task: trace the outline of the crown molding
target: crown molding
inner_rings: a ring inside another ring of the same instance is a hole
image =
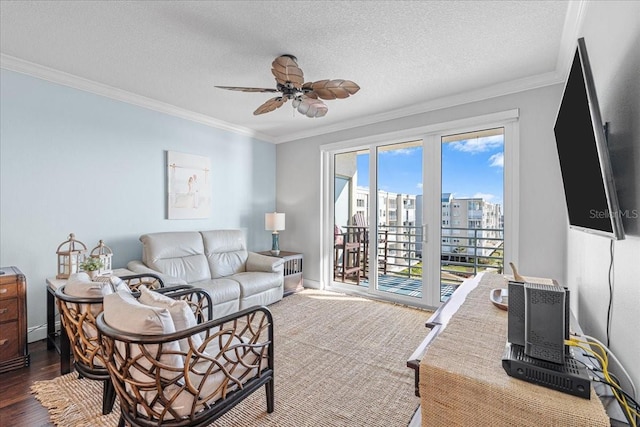
[[[276,139],[272,142],[277,144],[350,129],[419,114],[423,114],[428,112],[484,100],[552,85],[564,83],[564,77],[556,71],[546,73],[502,83],[477,90],[457,94],[436,99],[423,103],[370,116],[364,118],[347,121],[323,128],[289,134],[285,137]]]
[[[27,61],[19,58],[4,54],[0,54],[0,68],[30,75],[48,81],[113,99],[177,117],[218,129],[232,132],[269,142],[273,142],[273,138],[246,128],[238,126],[195,112],[107,85],[103,84],[68,73]]]
[[[583,0],[577,1],[572,0],[568,2],[567,11],[563,28],[563,32],[561,38],[559,52],[557,60],[556,69],[564,81],[568,76],[573,58],[577,48],[577,40],[581,35],[585,13],[589,3]]]
[[[440,98],[423,103],[370,116],[341,122],[336,124],[289,134],[281,138],[263,134],[247,128],[238,126],[198,113],[110,86],[4,54],[0,54],[0,68],[34,76],[52,82],[131,104],[202,124],[218,129],[232,132],[276,144],[289,142],[350,129],[442,109],[480,101],[564,82],[565,73],[556,71],[502,83],[477,90]],[[562,52],[558,57],[566,56],[566,49],[573,50],[573,43],[564,43],[565,35],[563,34]],[[583,9],[581,0],[576,10],[580,13]]]

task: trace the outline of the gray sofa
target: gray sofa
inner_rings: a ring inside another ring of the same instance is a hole
[[[186,284],[205,289],[212,297],[214,308],[214,318],[218,318],[252,306],[273,304],[283,298],[283,259],[259,254],[247,250],[245,237],[242,230],[211,230],[207,231],[162,232],[145,234],[139,238],[143,245],[142,260],[130,261],[127,265],[128,269],[137,273],[154,273],[162,278],[166,286]]]

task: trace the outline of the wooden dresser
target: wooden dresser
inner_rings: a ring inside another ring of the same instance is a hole
[[[28,366],[30,361],[27,345],[27,316],[26,293],[26,278],[17,267],[2,267],[0,277],[0,373]]]

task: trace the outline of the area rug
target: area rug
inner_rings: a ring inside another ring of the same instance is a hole
[[[269,307],[274,316],[275,338],[275,411],[271,414],[266,413],[266,401],[264,389],[258,390],[215,422],[212,426],[229,427],[273,426],[284,427],[321,426],[326,427],[353,426],[382,427],[407,426],[420,403],[414,392],[414,372],[406,366],[406,361],[428,332],[424,325],[431,312],[394,304],[331,292],[308,289],[287,297]],[[52,380],[36,382],[31,387],[33,395],[48,409],[53,423],[60,426],[116,426],[119,418],[119,407],[117,401],[112,414],[101,416],[102,387],[100,382],[78,378],[74,372]]]

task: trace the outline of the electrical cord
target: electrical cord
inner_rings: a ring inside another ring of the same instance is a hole
[[[613,280],[612,275],[613,271],[614,249],[614,241],[613,238],[610,242],[610,262],[608,274],[609,295],[609,299],[607,312],[606,331],[607,343],[607,347],[611,346],[610,345],[610,332],[612,312],[613,290]]]
[[[633,406],[633,410],[636,412],[636,416],[638,416],[638,412],[636,411],[640,411],[640,404],[633,399],[630,394],[629,394],[625,391],[619,387],[620,386],[616,383],[612,383],[602,378],[598,377],[597,377],[593,380],[600,382],[609,386],[612,388],[615,388],[620,392],[625,395],[629,403]]]
[[[595,338],[589,335],[582,335],[582,337],[587,339],[588,341],[592,341],[600,345],[607,353],[610,356],[626,377],[633,391],[633,399],[638,399],[638,394],[634,384],[629,374],[612,351],[606,346],[601,342]]]
[[[629,413],[625,415],[629,421],[631,426],[637,426],[638,420],[640,417],[640,405],[626,392],[622,389],[618,387],[615,383],[611,383],[604,379],[597,377],[593,379],[593,381],[602,383],[608,385],[612,390],[617,387],[617,391],[623,394],[626,401],[631,404],[629,407]],[[611,396],[615,397],[615,393]],[[634,418],[629,418],[630,415]]]
[[[614,381],[608,371],[609,358],[610,350],[605,346],[595,339],[591,342],[582,340],[575,338],[571,338],[565,341],[565,345],[573,346],[581,349],[586,353],[592,354],[599,362],[604,378],[610,386],[612,393],[618,402],[626,417],[632,427],[637,427],[637,420],[640,415],[638,411],[637,402]],[[596,351],[590,347],[593,346],[600,351]]]

